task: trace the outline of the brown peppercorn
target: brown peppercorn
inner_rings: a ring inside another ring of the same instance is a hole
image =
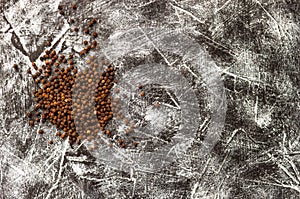
[[[143,90],[140,94],[141,97],[144,97],[145,96],[145,92]]]
[[[85,45],[89,44],[88,43],[88,41],[84,40],[83,43]]]
[[[97,32],[94,32],[93,35],[95,39],[98,35]]]
[[[51,42],[50,41],[46,41],[46,45],[50,47],[51,46]]]
[[[38,132],[40,134],[44,134],[44,131],[40,129]]]
[[[58,10],[62,10],[63,8],[64,7],[60,4],[59,6],[58,4]]]
[[[72,4],[73,11],[74,10],[78,9],[77,8],[77,5],[76,4]]]
[[[142,83],[141,85],[140,83],[138,86],[139,89],[142,89],[143,87]]]
[[[31,118],[32,114],[29,112],[27,112],[26,115],[26,117]]]
[[[69,24],[73,24],[75,21],[72,17],[69,22],[71,23]]]
[[[79,28],[75,27],[74,30],[76,32],[80,31],[79,30]]]
[[[67,136],[67,135],[68,134],[64,133],[60,136],[62,140],[63,139]]]
[[[82,55],[86,54],[86,50],[82,50],[82,52],[81,50],[79,54],[81,55],[79,56],[84,56]]]
[[[95,39],[92,43],[92,45],[97,46],[97,41]]]
[[[139,146],[138,145],[138,143],[134,141],[133,143],[132,141],[132,145],[135,147]]]
[[[51,146],[53,144],[53,140],[50,140],[49,143]]]
[[[18,65],[16,64],[14,64],[13,67],[15,70],[18,70]]]
[[[89,34],[89,29],[85,29],[84,32],[85,34]]]
[[[30,126],[33,126],[34,125],[34,121],[32,120],[30,120],[29,123]]]

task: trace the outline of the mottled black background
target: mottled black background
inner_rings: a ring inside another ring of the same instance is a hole
[[[78,9],[77,16],[83,20],[87,18],[96,17],[100,22],[96,28],[99,34],[98,41],[105,42],[112,33],[138,27],[160,27],[180,30],[197,41],[210,55],[216,64],[224,70],[222,74],[226,92],[228,109],[226,115],[226,122],[221,138],[208,157],[199,157],[198,151],[205,136],[205,128],[199,133],[198,138],[194,143],[185,162],[175,162],[167,168],[152,173],[139,171],[126,172],[114,169],[98,161],[83,147],[77,150],[54,137],[55,128],[49,126],[50,130],[46,135],[40,136],[36,133],[38,127],[29,128],[23,114],[32,109],[34,103],[31,91],[34,87],[32,80],[24,73],[31,61],[35,61],[45,49],[44,40],[51,38],[58,40],[51,47],[59,52],[70,52],[72,47],[81,41],[82,35],[76,36],[69,29],[65,34],[63,26],[67,17],[60,16],[57,11],[58,1],[38,0],[24,1],[10,1],[0,0],[1,15],[0,22],[0,147],[0,198],[117,198],[275,198],[299,198],[300,188],[299,102],[300,26],[300,2],[296,0],[189,0],[182,1],[162,0],[119,0],[77,1]],[[123,65],[134,66],[142,63],[155,62],[165,64],[160,54],[154,51],[145,60],[129,56],[121,60]],[[16,73],[11,66],[17,62],[21,68]],[[47,144],[49,139],[55,139],[55,147]],[[174,59],[173,55],[166,55],[168,59]],[[199,100],[206,96],[202,96],[198,92]]]

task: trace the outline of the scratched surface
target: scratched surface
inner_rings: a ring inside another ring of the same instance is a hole
[[[49,124],[37,125],[33,128],[29,127],[25,114],[33,109],[34,103],[31,91],[36,86],[26,72],[32,61],[36,61],[45,49],[53,49],[64,54],[80,51],[84,34],[74,34],[66,16],[61,16],[57,10],[59,3],[68,5],[67,1],[42,0],[20,1],[0,0],[0,140],[0,198],[16,198],[20,199],[43,198],[59,199],[66,198],[173,198],[299,198],[300,192],[300,110],[299,88],[300,68],[300,3],[296,0],[187,0],[183,1],[167,0],[113,0],[77,1],[78,26],[94,16],[99,22],[95,29],[100,36],[96,39],[102,46],[101,51],[116,65],[121,91],[132,96],[123,100],[125,112],[140,125],[136,133],[142,144],[138,151],[88,151],[86,145],[71,147],[67,142],[54,137],[56,129]],[[145,100],[138,100],[131,85],[141,82],[147,85],[146,90],[149,94]],[[155,110],[151,104],[157,100],[161,101],[161,107]],[[47,133],[43,135],[36,134],[39,128],[47,129]],[[44,40],[53,39],[52,47],[47,47]],[[17,62],[20,70],[16,71],[11,66]],[[50,139],[54,140],[54,145],[47,144]]]

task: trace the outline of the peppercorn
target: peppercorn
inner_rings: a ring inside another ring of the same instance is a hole
[[[89,44],[88,43],[88,41],[84,40],[83,43],[85,45]]]
[[[97,32],[94,32],[93,35],[95,39],[98,35]]]
[[[40,134],[44,134],[44,131],[43,130],[39,130],[38,133]]]
[[[32,114],[29,112],[27,112],[26,115],[28,118],[31,118]]]
[[[34,121],[32,120],[30,120],[29,123],[30,126],[33,126],[34,125]]]
[[[13,67],[15,70],[18,70],[18,65],[16,64],[14,64]]]
[[[95,39],[92,43],[92,45],[97,46],[97,41]]]
[[[77,8],[76,4],[72,4],[73,11],[74,10],[78,9]]]
[[[53,140],[50,140],[49,143],[51,146],[53,144]]]
[[[144,97],[145,96],[145,92],[143,90],[140,94],[141,97]]]
[[[132,141],[132,145],[135,147],[139,146],[138,145],[138,143],[134,141],[133,143]]]
[[[85,29],[84,32],[85,34],[89,34],[89,29]]]
[[[80,31],[79,30],[79,28],[75,27],[74,30],[76,32]]]

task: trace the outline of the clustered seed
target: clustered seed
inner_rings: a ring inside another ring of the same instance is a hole
[[[100,135],[98,133],[100,129],[104,135],[111,139],[113,132],[107,128],[107,125],[114,116],[113,112],[116,111],[116,115],[117,119],[124,119],[123,115],[120,111],[121,107],[118,103],[118,99],[112,99],[111,91],[114,86],[115,81],[115,68],[107,59],[103,58],[99,61],[95,56],[91,56],[85,61],[88,66],[86,70],[80,71],[76,66],[73,54],[66,55],[62,54],[57,54],[55,50],[45,50],[45,54],[39,58],[43,63],[40,67],[34,62],[31,64],[36,72],[32,72],[31,68],[27,68],[27,74],[31,75],[38,88],[33,91],[35,104],[34,110],[25,114],[29,119],[29,125],[33,127],[35,123],[44,123],[48,121],[58,129],[55,135],[63,139],[68,138],[70,144],[79,143],[83,140],[94,141],[94,148],[97,148],[97,139]],[[90,44],[87,40],[83,41],[84,48],[78,54],[83,58],[93,50],[99,48],[98,42],[94,40]],[[91,28],[98,21],[95,19],[91,19],[84,30],[84,33],[89,34]],[[118,138],[118,144],[125,149],[127,145],[124,140]],[[60,14],[64,14],[64,6],[59,4],[58,9]],[[134,127],[130,123],[130,128],[126,129],[126,133],[132,132]],[[71,5],[72,10],[77,10],[76,3]],[[96,32],[89,36],[95,38],[99,35]],[[135,147],[139,144],[132,141],[131,146]],[[51,41],[47,40],[46,45],[51,47]],[[69,21],[72,25],[76,20],[72,18]],[[38,134],[45,134],[44,130],[39,130]],[[79,28],[75,26],[74,31],[78,32]],[[13,68],[17,69],[19,67],[15,64]],[[53,144],[53,140],[49,140],[49,144]]]

